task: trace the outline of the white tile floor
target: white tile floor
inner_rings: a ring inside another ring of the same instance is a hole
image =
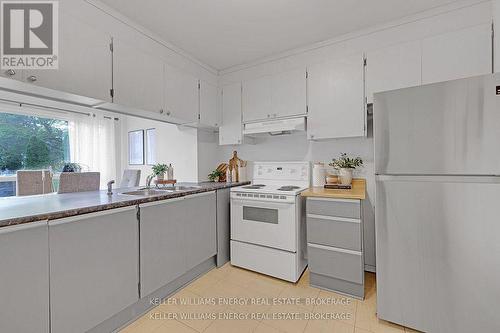
[[[121,331],[121,333],[206,332],[222,333],[226,332],[289,333],[322,333],[369,333],[416,332],[410,329],[377,319],[376,314],[376,293],[375,274],[366,273],[366,298],[362,301],[315,288],[309,286],[309,274],[307,270],[296,284],[291,283],[231,266],[229,263],[218,269],[214,269],[191,283]],[[313,304],[312,300],[329,300],[329,304]]]

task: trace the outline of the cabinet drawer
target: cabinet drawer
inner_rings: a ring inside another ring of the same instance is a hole
[[[307,214],[322,215],[338,217],[351,218],[359,219],[361,216],[361,206],[359,200],[339,199],[307,198]]]
[[[363,260],[361,252],[341,249],[313,244],[308,244],[308,254],[309,268],[311,272],[344,280],[360,284],[363,284]]]
[[[361,221],[357,219],[340,218],[308,214],[307,217],[307,242],[312,243],[359,251],[361,251]]]

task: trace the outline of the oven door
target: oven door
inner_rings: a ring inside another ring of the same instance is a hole
[[[294,202],[276,202],[261,200],[246,200],[231,198],[231,239],[234,240],[295,252],[297,247],[296,242],[296,215]]]

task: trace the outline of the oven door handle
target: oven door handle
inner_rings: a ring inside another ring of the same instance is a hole
[[[266,205],[270,207],[270,208],[283,207],[289,207],[289,206],[294,204],[294,202],[275,202],[264,200],[254,200],[256,199],[250,200],[233,199],[230,201],[234,204],[236,204],[242,206],[246,205],[249,206],[254,206],[258,205],[264,208],[267,208]]]

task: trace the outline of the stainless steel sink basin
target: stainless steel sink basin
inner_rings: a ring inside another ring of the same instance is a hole
[[[173,192],[172,190],[168,190],[162,189],[163,190],[157,189],[141,189],[137,190],[128,192],[123,192],[122,194],[126,195],[145,196],[162,195],[164,194]]]
[[[155,188],[140,188],[137,190],[126,192],[120,193],[124,195],[143,196],[149,196],[160,195],[168,193],[170,193],[178,191],[186,191],[195,190],[201,188],[200,186],[187,186],[180,185],[176,186],[165,187]]]

